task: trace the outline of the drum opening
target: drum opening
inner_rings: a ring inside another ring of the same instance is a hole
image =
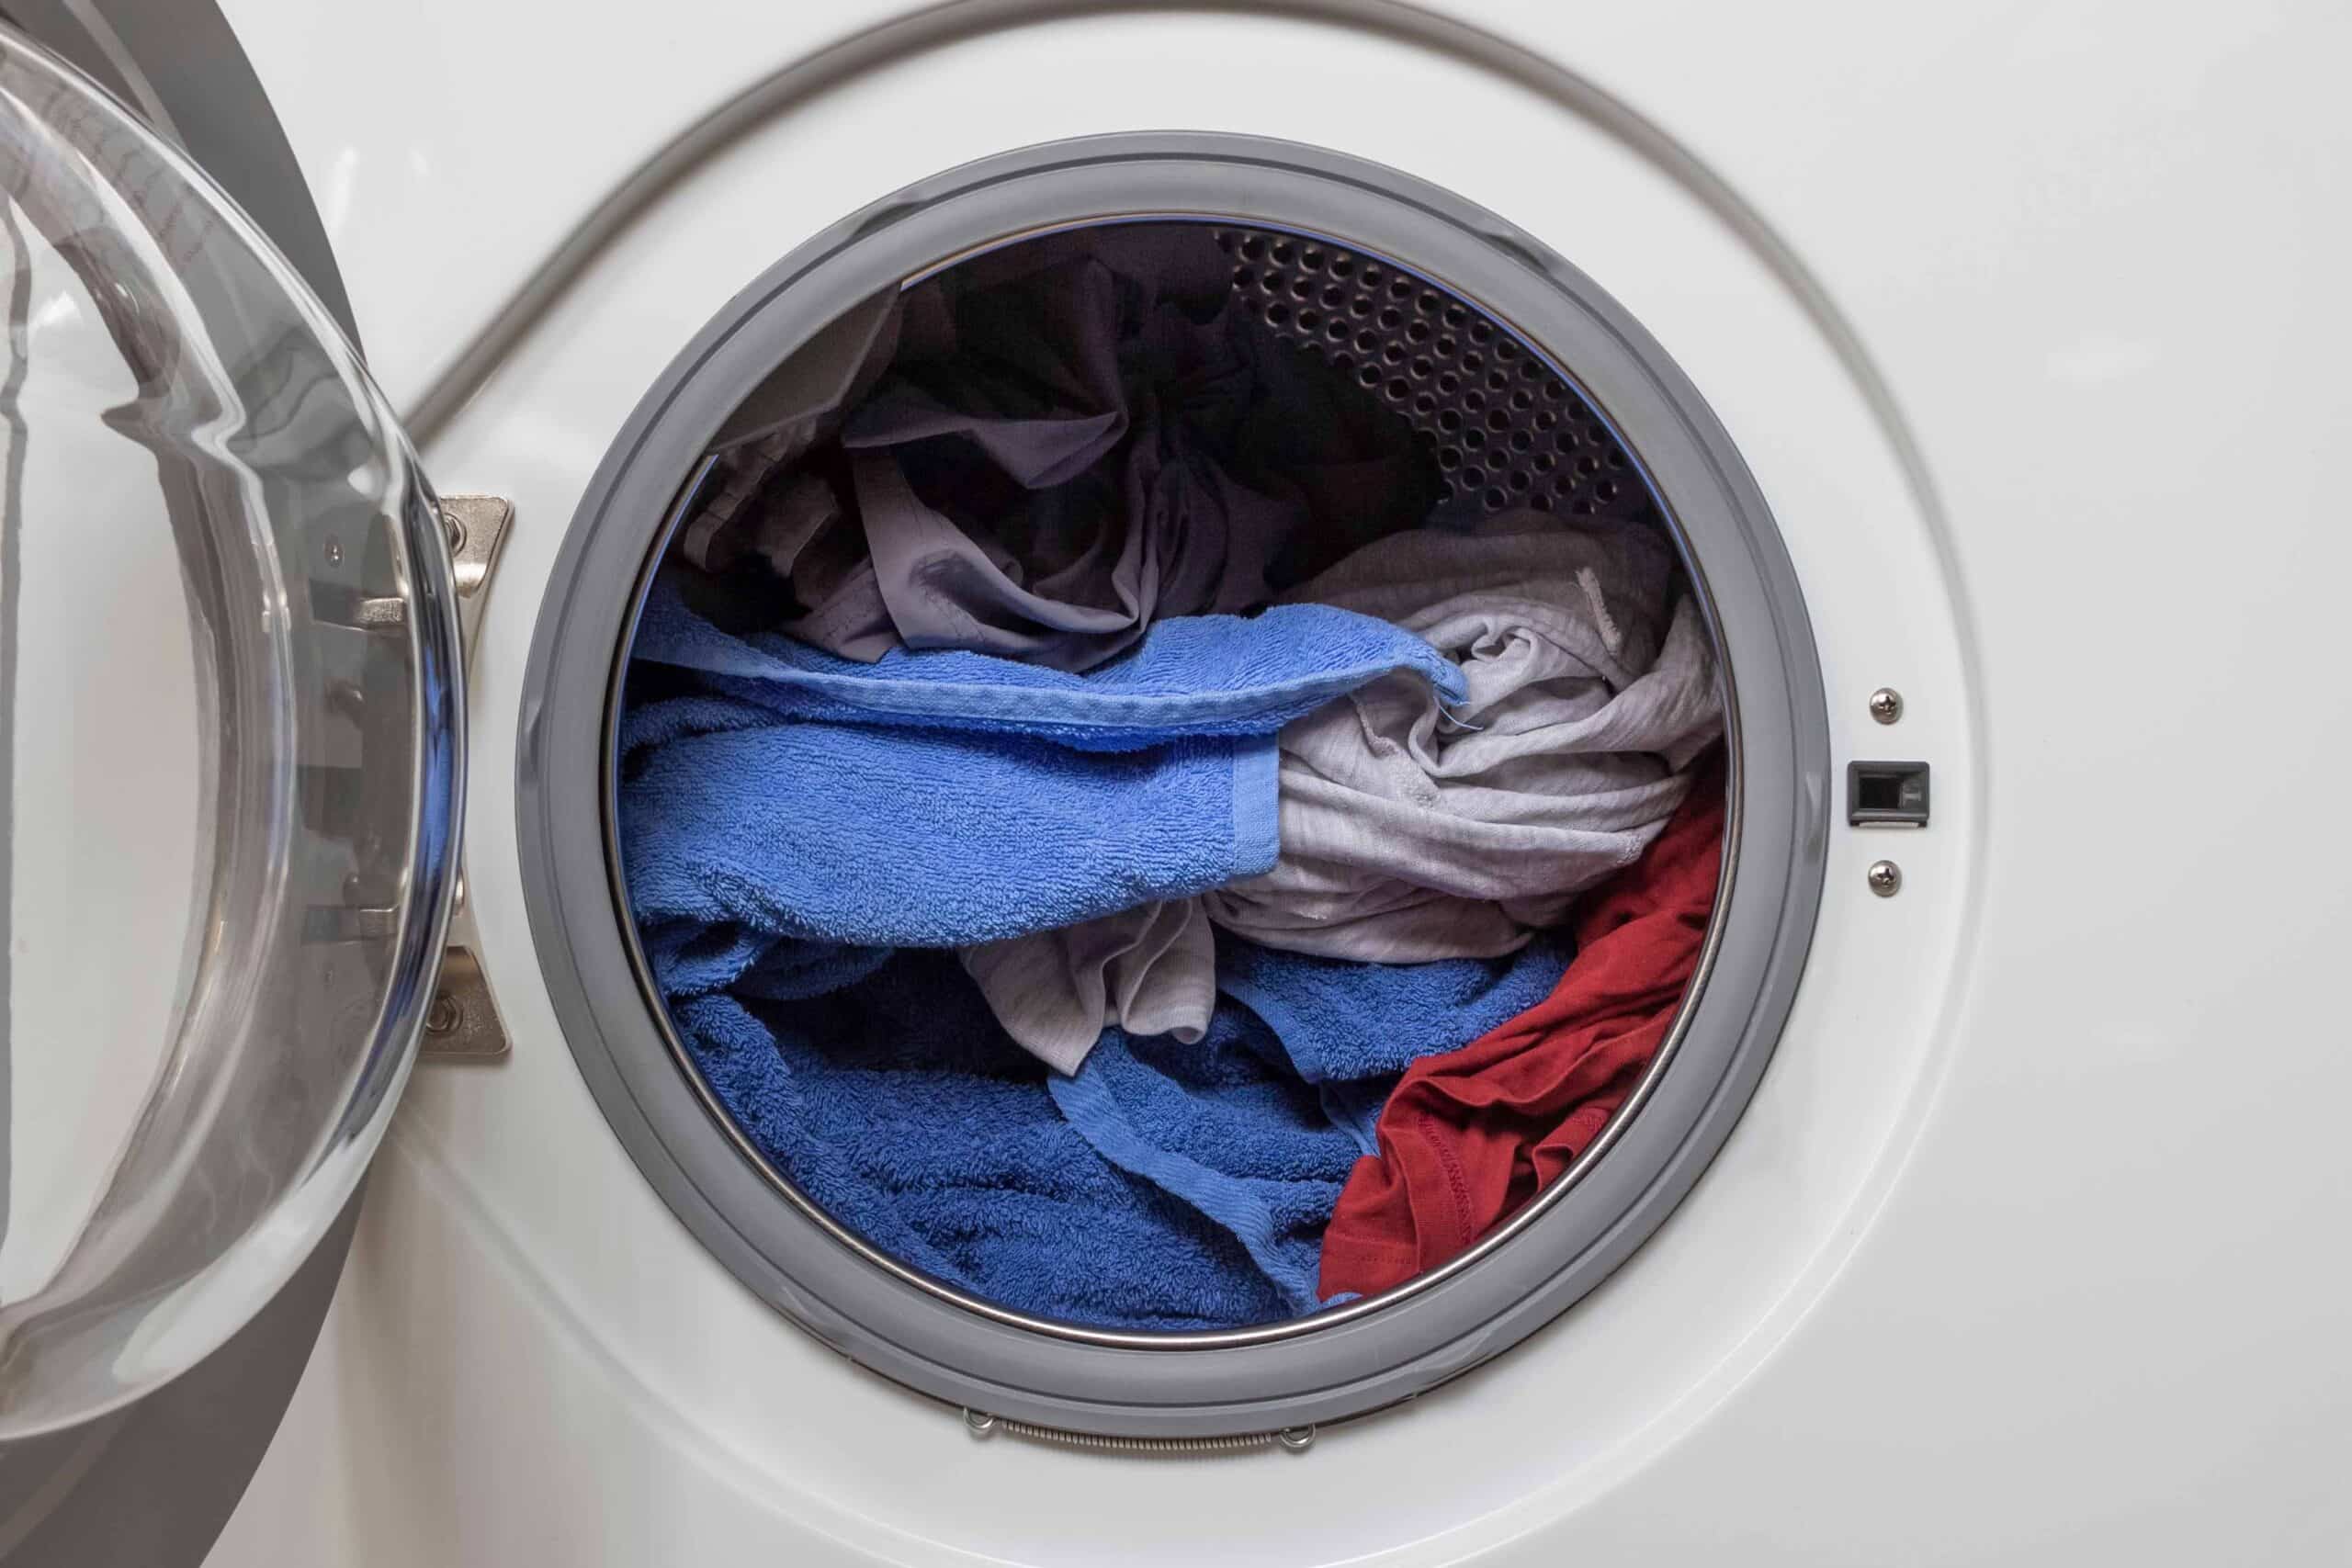
[[[1826,840],[1827,728],[1803,602],[1763,500],[1694,388],[1600,287],[1499,218],[1396,172],[1291,143],[1182,134],[1114,137],[1010,152],[914,186],[813,239],[738,296],[647,394],[585,497],[557,566],[526,678],[518,795],[525,882],[550,992],[590,1089],[647,1178],[718,1257],[785,1315],[884,1376],[950,1403],[1041,1427],[1189,1439],[1296,1427],[1390,1404],[1508,1348],[1589,1292],[1665,1218],[1720,1145],[1778,1039],[1809,940]],[[1468,1179],[1452,1236],[1384,1249],[1398,1215],[1440,1233],[1428,1179],[1351,1206],[1350,1187],[1410,1141],[1382,1133],[1399,1082],[1427,1095],[1422,1134],[1476,1092],[1428,1068],[1508,1032],[1577,978],[1562,931],[1631,885],[1681,938],[1681,964],[1642,998],[1643,1045],[1531,1099],[1535,1117],[1474,1171],[1421,1135],[1418,1170]],[[1620,813],[1577,825],[1602,863],[1554,886],[1517,887],[1546,857],[1421,882],[1378,857],[1417,852],[1456,742],[1497,770],[1488,796],[1545,796],[1544,746],[1669,665],[1668,716],[1599,764]],[[1452,971],[1453,988],[1385,993],[1392,1016],[1476,1023],[1431,1052],[1346,1023],[1349,993],[1296,976],[1345,964]],[[1148,1257],[1176,1231],[1185,1309],[1137,1312],[1133,1269],[1061,1289],[1055,1244]],[[1487,922],[1482,952],[1415,949],[1456,915]],[[1052,893],[1055,922],[1005,924],[1023,878]],[[1066,813],[1091,800],[1116,827],[1074,851]],[[1216,803],[1205,835],[1135,803]],[[1374,787],[1374,757],[1409,760],[1426,790]],[[1331,1213],[1363,1245],[1326,1278]],[[984,1212],[992,1182],[1025,1201],[1012,1223]],[[911,840],[966,855],[883,867]],[[1097,849],[1125,893],[1108,900],[1085,874]],[[1128,916],[1102,941],[1033,943]],[[723,819],[736,839],[721,854],[695,836]],[[1055,1150],[1092,1174],[1057,1188]],[[1281,1137],[1235,1131],[1272,1107]],[[1672,888],[1640,882],[1674,848]],[[1337,714],[1318,749],[1291,740]],[[1393,943],[1319,942],[1337,928]],[[999,1242],[1021,1268],[984,1271]]]

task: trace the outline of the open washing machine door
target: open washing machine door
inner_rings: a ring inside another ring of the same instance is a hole
[[[481,1025],[435,985],[455,906],[464,751],[460,591],[484,581],[507,514],[502,502],[439,504],[352,344],[288,259],[192,161],[94,83],[17,33],[0,32],[0,843],[8,895],[0,968],[0,1557],[24,1544],[62,1496],[104,1470],[118,1415],[199,1365],[265,1313],[345,1215],[426,1031],[473,1043]]]

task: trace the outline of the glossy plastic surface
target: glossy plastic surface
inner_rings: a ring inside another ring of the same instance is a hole
[[[381,1134],[410,1062],[450,899],[461,761],[456,615],[436,510],[395,421],[339,332],[283,260],[211,184],[102,93],[15,34],[0,32],[0,846],[7,888],[0,986],[6,1006],[0,1138],[0,1439],[58,1429],[119,1405],[187,1369],[264,1304],[335,1218]]]

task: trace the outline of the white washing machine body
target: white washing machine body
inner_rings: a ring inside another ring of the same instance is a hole
[[[780,1561],[814,1563],[1793,1562],[2327,1562],[2352,1547],[2340,1458],[2352,1438],[2352,1266],[2337,1124],[2352,1079],[2332,964],[2352,942],[2346,851],[2314,811],[2352,768],[2335,592],[2352,569],[2335,470],[2352,405],[2336,359],[2352,334],[2352,123],[2333,81],[2352,19],[2334,6],[2026,6],[1393,5],[1359,0],[1218,6],[675,1],[651,11],[432,0],[390,19],[270,0],[225,6],[302,164],[371,360],[440,489],[508,497],[516,513],[472,661],[467,876],[478,947],[512,1050],[496,1063],[421,1066],[376,1166],[342,1287],[279,1434],[209,1559],[220,1565]],[[516,758],[531,643],[568,525],[616,433],[684,344],[764,267],[833,223],[951,165],[1071,137],[1178,130],[1276,137],[1385,164],[1500,213],[1594,278],[1673,355],[1744,454],[1788,546],[1818,645],[1834,761],[1894,754],[1934,762],[1934,823],[1900,836],[1835,824],[1810,961],[1771,1066],[1721,1154],[1668,1223],[1600,1289],[1511,1352],[1399,1408],[1327,1429],[1307,1452],[1172,1458],[975,1438],[954,1409],[890,1385],[798,1331],[728,1272],[656,1196],[583,1084],[542,975],[517,840]],[[1870,712],[1878,687],[1904,694],[1894,728]],[[1900,893],[1872,892],[1878,860],[1900,863]]]

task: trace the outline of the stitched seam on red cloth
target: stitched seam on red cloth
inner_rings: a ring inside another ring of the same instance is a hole
[[[1455,1150],[1442,1135],[1432,1135],[1430,1125],[1432,1119],[1427,1111],[1420,1111],[1415,1117],[1416,1130],[1437,1158],[1443,1172],[1453,1204],[1454,1225],[1453,1237],[1447,1238],[1451,1247],[1456,1249],[1466,1244],[1473,1234],[1473,1204],[1467,1179]]]

